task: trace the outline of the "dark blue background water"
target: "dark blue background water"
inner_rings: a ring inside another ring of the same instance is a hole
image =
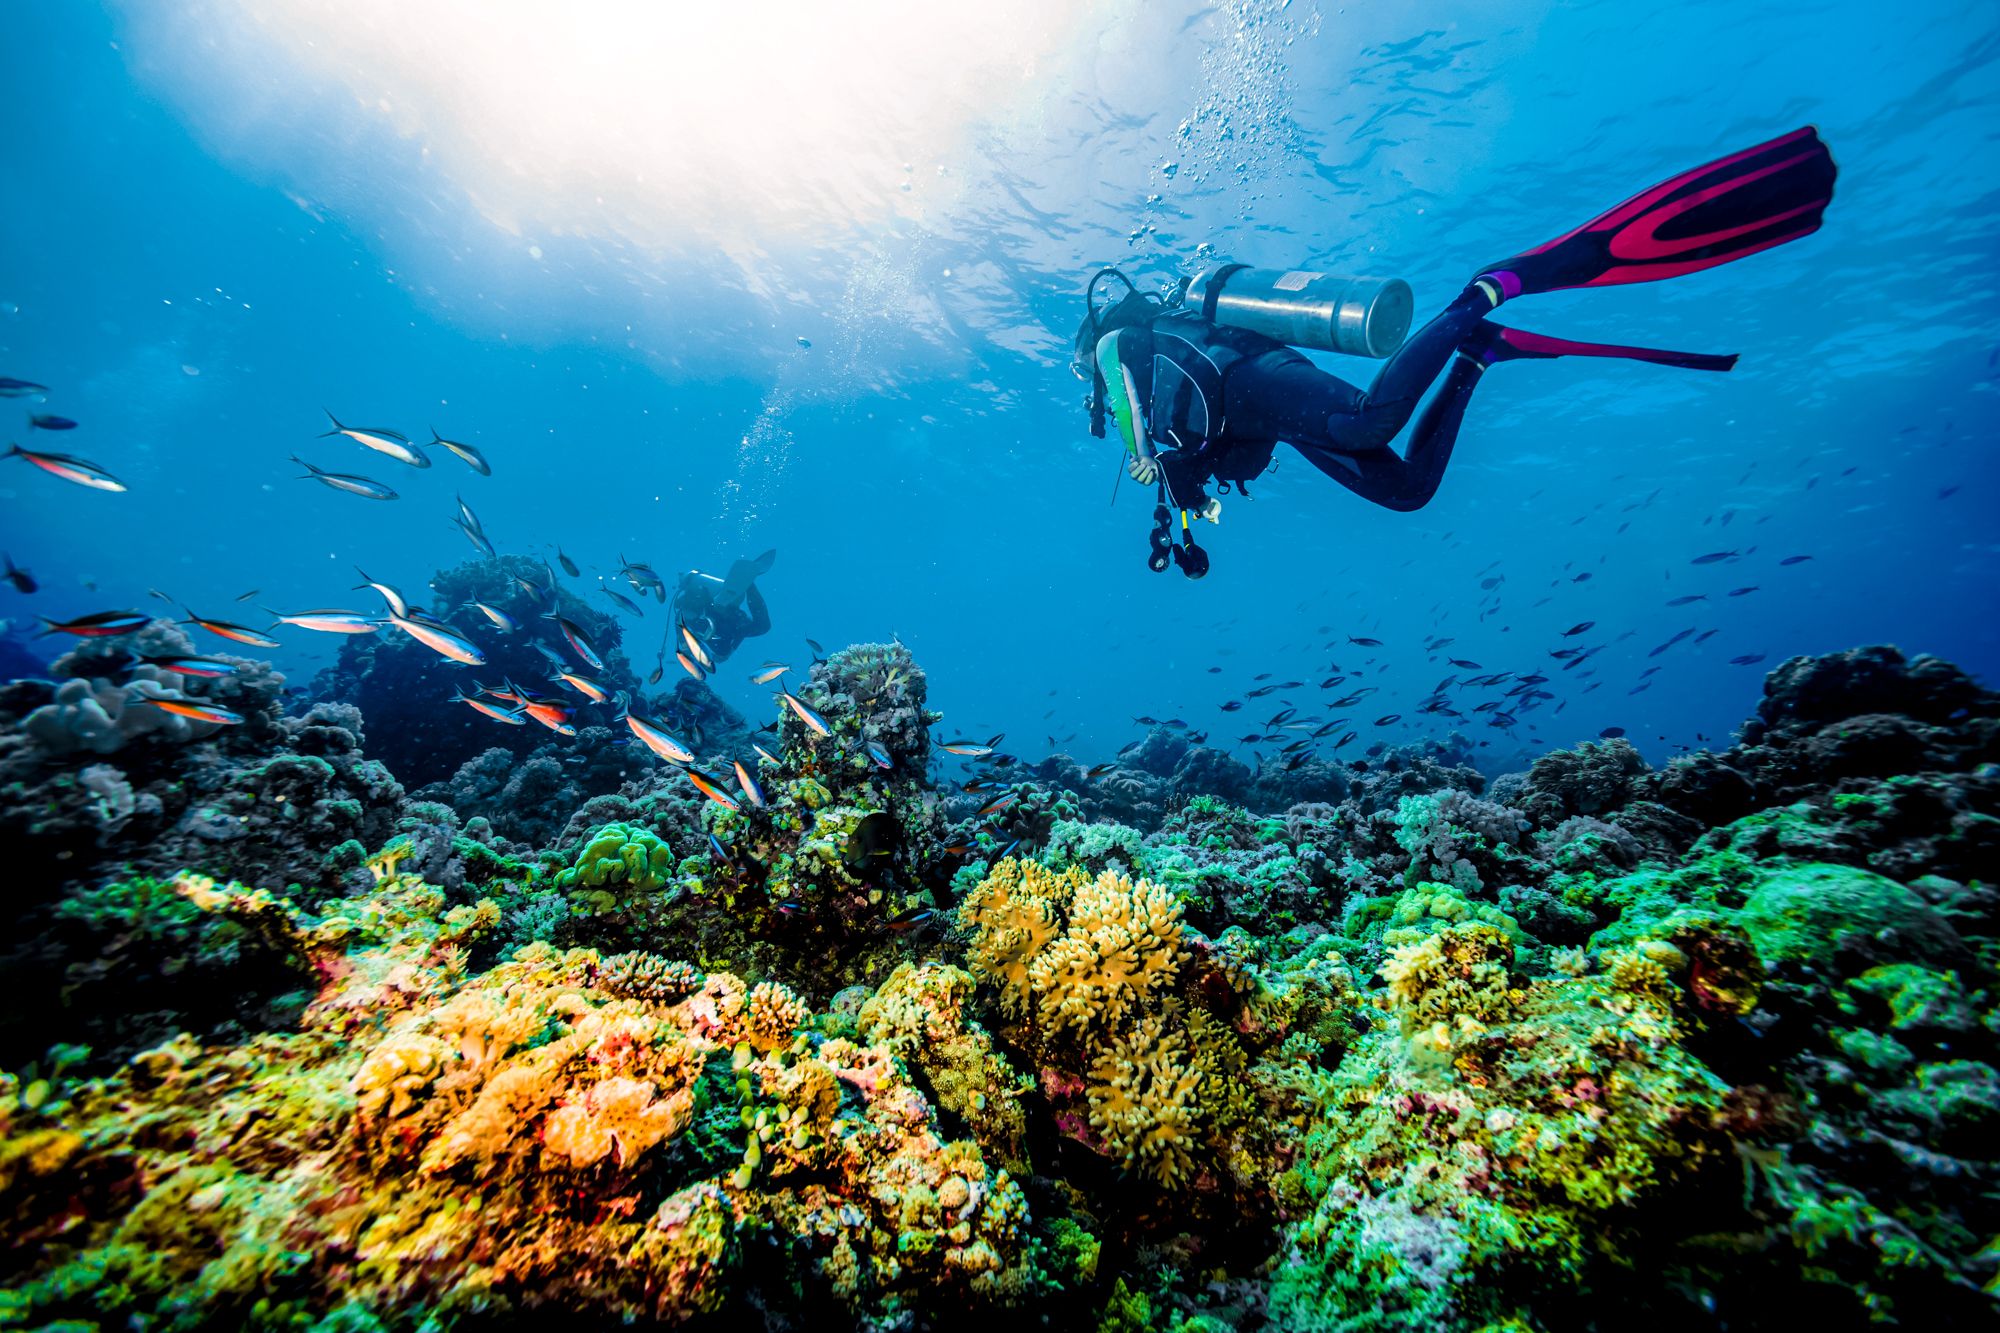
[[[1,50],[0,373],[51,385],[46,405],[85,424],[39,445],[83,454],[131,484],[122,496],[73,488],[14,461],[0,473],[0,545],[44,581],[34,598],[0,590],[0,616],[144,607],[158,586],[206,614],[254,620],[235,595],[283,608],[375,605],[350,589],[354,564],[410,588],[473,552],[448,523],[461,493],[503,550],[571,553],[595,579],[625,554],[676,571],[775,546],[774,631],[720,673],[724,693],[760,718],[767,706],[742,677],[765,655],[801,662],[805,635],[830,644],[900,635],[927,667],[948,728],[1107,758],[1142,712],[1241,734],[1279,705],[1218,712],[1258,671],[1312,686],[1334,661],[1384,687],[1364,712],[1408,712],[1461,655],[1494,670],[1544,670],[1574,622],[1606,647],[1517,738],[1490,735],[1495,765],[1621,724],[1653,755],[1727,731],[1752,708],[1763,669],[1787,656],[1883,640],[1950,657],[1991,679],[2000,665],[2000,466],[1994,452],[2000,335],[2000,36],[1991,4],[1387,5],[1004,5],[971,17],[869,4],[772,27],[721,11],[688,28],[648,7],[575,33],[544,7],[213,4],[17,7]],[[1554,334],[1744,353],[1730,377],[1576,361],[1503,367],[1483,385],[1441,496],[1410,517],[1368,508],[1290,455],[1206,537],[1216,569],[1201,585],[1143,569],[1149,501],[1128,484],[1111,510],[1112,450],[1087,436],[1066,357],[1083,279],[1099,263],[1166,278],[1224,255],[1262,264],[1402,274],[1433,307],[1480,265],[1559,232],[1657,178],[1809,121],[1819,124],[1843,171],[1824,232],[1780,251],[1676,283],[1522,300],[1503,317]],[[323,406],[354,422],[473,440],[496,467],[482,479],[442,453],[421,473],[320,434]],[[404,498],[378,505],[298,480],[289,455],[388,481]],[[330,659],[338,640],[288,628],[274,657],[299,681]],[[1647,653],[1688,627],[1714,636]]]

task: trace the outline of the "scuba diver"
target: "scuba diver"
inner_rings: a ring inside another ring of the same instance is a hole
[[[717,664],[732,655],[745,639],[763,635],[771,629],[770,613],[754,581],[769,571],[775,561],[776,550],[768,550],[754,559],[737,559],[721,578],[695,570],[684,574],[677,583],[673,607],[680,620],[700,636]]]
[[[1212,478],[1224,495],[1265,471],[1277,443],[1288,443],[1317,468],[1363,498],[1400,512],[1419,510],[1437,492],[1473,391],[1488,368],[1503,361],[1578,356],[1618,358],[1697,370],[1728,371],[1738,357],[1571,341],[1501,326],[1487,317],[1507,299],[1541,292],[1662,280],[1712,268],[1810,234],[1820,227],[1837,172],[1828,150],[1810,126],[1666,180],[1554,240],[1482,269],[1446,308],[1405,342],[1414,303],[1407,283],[1222,265],[1182,283],[1168,300],[1142,293],[1117,269],[1103,269],[1090,281],[1073,369],[1094,386],[1087,403],[1092,434],[1103,439],[1108,414],[1128,455],[1127,471],[1139,484],[1159,487],[1149,568],[1163,571],[1170,560],[1192,579],[1207,573],[1209,557],[1193,539],[1190,516],[1219,522],[1221,503],[1203,490]],[[1295,346],[1389,359],[1364,391],[1313,365]],[[1109,277],[1123,282],[1128,294],[1100,309],[1096,289]],[[1388,446],[1415,414],[1416,424],[1401,456]],[[1442,385],[1419,415],[1418,402],[1442,372]],[[1174,546],[1173,513],[1178,512],[1181,545]]]

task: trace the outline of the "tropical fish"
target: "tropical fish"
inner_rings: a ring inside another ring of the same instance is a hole
[[[1004,811],[1019,799],[1019,793],[1011,792],[993,800],[975,812],[975,818],[986,818]]]
[[[1727,595],[1731,597],[1736,597],[1750,594],[1759,590],[1759,585],[1752,585],[1731,590]]]
[[[1705,565],[1727,561],[1739,558],[1740,552],[1733,550],[1707,553],[1693,559],[1690,563],[1697,565]]]
[[[1401,719],[1401,714],[1395,713],[1391,713],[1375,720],[1374,725],[1378,727],[1392,725]]]
[[[770,663],[750,676],[750,683],[761,686],[768,684],[790,671],[789,665]]]
[[[1347,642],[1353,645],[1370,648],[1383,646],[1383,641],[1373,638],[1348,636]]]
[[[1758,664],[1766,660],[1766,655],[1761,653],[1740,655],[1730,659],[1730,665],[1746,666]]]
[[[1663,643],[1650,650],[1649,656],[1657,656],[1678,643],[1692,635],[1695,631],[1691,628],[1682,630]]]
[[[235,725],[243,723],[244,719],[240,714],[219,706],[194,701],[147,697],[142,697],[140,701],[168,712],[194,720],[220,725]]]
[[[390,610],[397,616],[408,616],[410,612],[409,604],[402,594],[393,586],[373,580],[357,566],[357,572],[365,581],[356,587],[371,588],[384,598]]]
[[[471,641],[454,629],[435,621],[392,612],[389,618],[390,622],[444,657],[469,665],[482,665],[485,661],[484,655]]]
[[[39,586],[30,571],[14,566],[10,555],[4,557],[5,567],[4,578],[18,592],[24,595],[36,593]]]
[[[1466,670],[1479,670],[1483,669],[1480,663],[1466,659],[1448,659],[1451,666]]]
[[[308,477],[299,479],[315,479],[332,488],[374,500],[394,500],[399,498],[397,492],[383,484],[362,476],[329,472],[320,469],[296,456],[292,456],[291,461],[308,468]]]
[[[376,619],[357,612],[338,610],[315,610],[286,615],[265,608],[267,614],[271,614],[277,622],[316,631],[347,634],[374,633],[380,628]]]
[[[1677,596],[1666,603],[1667,607],[1677,607],[1691,604],[1700,601],[1708,600],[1707,595],[1703,594]]]
[[[238,667],[228,660],[207,658],[189,655],[142,655],[138,660],[161,670],[197,678],[217,678],[238,673]]]
[[[74,429],[80,424],[72,419],[52,414],[31,414],[28,418],[29,428],[51,431],[62,431]]]
[[[697,789],[710,799],[732,812],[740,809],[739,803],[733,798],[713,779],[693,768],[688,768],[683,770]]]
[[[870,740],[864,744],[864,749],[868,756],[879,768],[886,770],[893,768],[892,756],[886,747],[878,741]]]
[[[247,602],[259,595],[261,589],[252,589],[238,596],[234,599],[239,602]]]
[[[664,759],[677,764],[692,764],[696,757],[691,747],[668,732],[658,723],[628,711],[626,718],[628,726],[635,736],[650,750]]]
[[[740,760],[736,760],[733,764],[735,774],[746,799],[755,807],[761,809],[765,807],[766,801],[763,790],[749,770]]]
[[[678,634],[686,646],[688,654],[706,671],[713,671],[715,664],[712,655],[699,637],[683,622],[678,625]]]
[[[5,458],[19,457],[57,477],[88,488],[109,492],[125,492],[127,488],[125,484],[97,465],[80,458],[64,454],[25,450],[11,443]]]
[[[344,436],[370,449],[417,468],[427,468],[431,466],[429,458],[404,436],[397,432],[379,428],[348,428],[327,412],[334,429],[322,434],[322,438],[338,435]]]
[[[526,721],[524,711],[518,708],[511,710],[501,708],[478,697],[458,692],[454,697],[460,702],[465,703],[486,716],[510,725],[525,725]]]
[[[444,449],[460,459],[478,473],[482,475],[491,475],[491,466],[480,451],[472,445],[442,438],[432,426],[433,439],[430,444]]]
[[[935,917],[937,913],[935,908],[927,907],[919,907],[905,910],[885,920],[884,924],[887,929],[894,932],[902,932],[918,928]]]
[[[23,380],[10,377],[0,377],[0,397],[20,397],[44,394],[48,391],[46,386]]]
[[[1622,737],[1626,735],[1626,731],[1624,727],[1614,725],[1603,728],[1599,734],[1600,738],[1607,739],[1613,739]]]
[[[572,621],[556,613],[547,613],[544,618],[555,620],[573,650],[594,670],[603,670],[604,664],[588,635]]]
[[[572,577],[580,577],[580,570],[576,563],[558,546],[557,553],[557,559],[565,573]]]
[[[753,743],[752,748],[762,759],[774,765],[782,764],[779,757],[761,745]]]
[[[675,655],[678,663],[692,678],[698,681],[705,680],[707,673],[701,666],[684,651],[677,651]]]
[[[1812,555],[1794,555],[1782,559],[1779,563],[1782,566],[1789,566],[1808,561],[1814,558]]]
[[[621,565],[619,575],[626,578],[640,593],[652,592],[658,601],[664,601],[665,582],[649,565],[627,561],[621,552],[619,557]]]
[[[610,697],[610,692],[600,682],[574,671],[562,671],[557,674],[561,680],[567,683],[594,702],[603,703]]]
[[[1220,710],[1226,712],[1233,712],[1242,709],[1245,705],[1243,701],[1237,700],[1230,700],[1218,706]]]
[[[137,611],[104,611],[61,622],[43,617],[44,635],[61,632],[81,637],[107,637],[130,633],[148,624],[151,618]]]
[[[462,518],[457,521],[456,526],[478,550],[488,558],[495,558],[496,554],[494,546],[479,527],[474,524],[469,524]]]
[[[523,711],[530,717],[549,729],[565,735],[574,736],[577,730],[569,723],[575,712],[571,706],[558,700],[539,698],[513,687],[512,691],[520,700]]]
[[[1595,621],[1584,621],[1576,624],[1563,632],[1562,637],[1572,637],[1586,632],[1595,626]]]
[[[636,617],[643,618],[643,610],[635,603],[621,593],[607,586],[601,586],[597,589],[621,609]]]
[[[647,678],[647,684],[650,686],[659,684],[664,675],[664,669],[663,660],[660,660]]]
[[[279,647],[279,641],[268,638],[246,627],[225,621],[205,619],[197,616],[189,609],[182,607],[189,612],[186,623],[195,624],[214,634],[237,642],[260,647]]]
[[[486,603],[474,601],[466,604],[480,611],[497,627],[505,631],[516,631],[519,627],[518,622],[509,614]]]
[[[830,735],[830,728],[825,719],[791,693],[780,691],[780,697],[809,729],[820,735]]]

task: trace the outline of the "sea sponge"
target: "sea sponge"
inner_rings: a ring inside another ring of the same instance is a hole
[[[1482,922],[1458,925],[1396,948],[1380,970],[1388,985],[1387,1006],[1400,1020],[1405,1036],[1438,1050],[1448,1050],[1459,1037],[1478,1034],[1510,1014],[1514,1000],[1508,971],[1515,947],[1504,933]]]
[[[651,1081],[616,1076],[601,1081],[547,1115],[541,1136],[547,1157],[577,1168],[587,1167],[614,1153],[617,1165],[626,1165],[646,1150],[680,1133],[691,1119],[693,1103],[692,1087],[676,1087],[663,1096]]]
[[[1010,1170],[1025,1172],[1026,1118],[1022,1097],[1033,1083],[1016,1072],[994,1048],[991,1037],[964,1012],[976,984],[969,973],[946,964],[904,962],[860,1008],[855,1027],[863,1040],[886,1046],[924,1075],[941,1107],[964,1121],[981,1147]]]

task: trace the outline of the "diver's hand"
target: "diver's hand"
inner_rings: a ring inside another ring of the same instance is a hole
[[[1213,524],[1219,524],[1220,516],[1222,508],[1220,500],[1216,498],[1210,498],[1195,511],[1199,517],[1208,521]]]
[[[1157,480],[1161,468],[1154,457],[1134,455],[1128,459],[1128,472],[1140,485],[1151,485]]]

